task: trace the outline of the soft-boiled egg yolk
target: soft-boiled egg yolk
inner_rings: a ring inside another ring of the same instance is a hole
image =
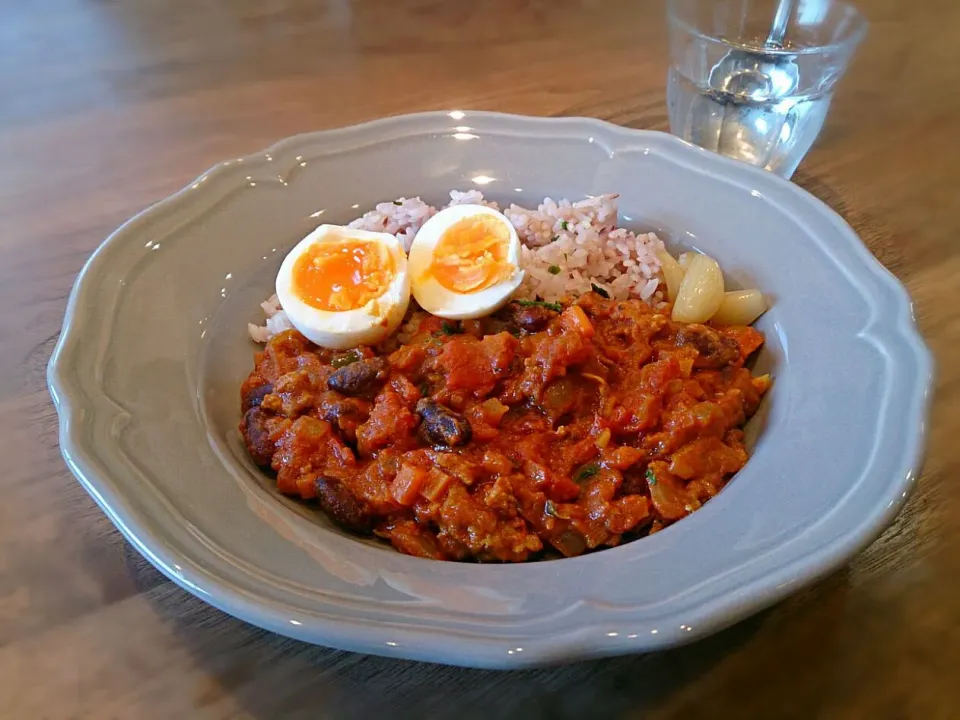
[[[393,259],[382,243],[345,237],[341,240],[335,240],[311,245],[296,261],[293,268],[293,290],[305,303],[320,310],[339,312],[361,307],[384,293],[396,271]]]
[[[519,269],[520,245],[516,230],[504,215],[489,207],[478,205],[461,205],[444,209],[428,220],[417,233],[411,246],[409,260],[413,294],[422,308],[431,314],[450,319],[477,318],[491,313],[506,303],[523,280],[523,272]]]
[[[441,236],[433,251],[431,263],[427,270],[443,287],[454,292],[467,293],[485,289],[512,276],[517,267],[507,260],[510,242],[510,235],[503,221],[488,215],[467,216],[452,224]]]
[[[409,305],[410,287],[406,256],[396,236],[324,224],[301,241],[284,259],[276,279],[277,296],[290,321],[299,332],[318,345],[334,349],[343,349],[378,343],[399,326]]]

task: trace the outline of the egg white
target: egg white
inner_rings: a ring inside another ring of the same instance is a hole
[[[433,315],[449,319],[472,319],[488,315],[504,305],[522,282],[524,274],[520,269],[520,243],[516,230],[506,217],[494,209],[480,205],[459,205],[442,210],[432,217],[420,228],[412,243],[408,260],[413,295],[422,308]],[[481,215],[491,216],[503,224],[509,234],[507,260],[515,268],[511,276],[487,288],[473,292],[459,293],[446,288],[427,272],[432,262],[434,250],[448,228],[462,219]]]
[[[396,329],[402,321],[408,307],[410,296],[410,281],[406,256],[400,242],[392,234],[371,232],[332,225],[321,225],[297,244],[284,259],[276,279],[276,292],[280,303],[294,327],[314,344],[331,349],[346,349],[379,343]],[[296,261],[315,244],[341,239],[352,239],[375,242],[385,247],[393,259],[396,272],[383,294],[358,308],[345,311],[324,311],[305,303],[293,290],[293,272]]]

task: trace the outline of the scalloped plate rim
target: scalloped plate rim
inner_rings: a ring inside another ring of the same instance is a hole
[[[48,384],[59,415],[60,447],[69,468],[127,539],[164,574],[180,586],[232,615],[285,635],[327,645],[385,655],[485,667],[514,667],[636,651],[636,646],[621,639],[598,645],[597,639],[585,640],[583,630],[573,630],[522,655],[504,655],[504,641],[469,635],[475,651],[467,656],[444,645],[462,643],[464,637],[452,631],[399,630],[394,634],[403,640],[395,654],[383,646],[381,635],[364,634],[362,624],[355,622],[346,630],[311,615],[279,611],[272,601],[257,600],[222,576],[190,562],[188,570],[173,570],[174,561],[165,550],[163,539],[130,518],[130,507],[97,469],[99,463],[76,439],[76,400],[87,395],[60,364],[72,341],[71,333],[87,281],[112,246],[143,221],[175,206],[186,194],[240,162],[264,162],[267,156],[323,139],[377,132],[395,125],[427,123],[450,116],[444,111],[381,118],[357,125],[296,135],[279,141],[262,151],[216,164],[174,194],[140,212],[111,233],[87,261],[70,294],[63,329],[48,365]],[[722,173],[741,173],[786,188],[807,202],[813,201],[838,232],[852,242],[862,266],[893,292],[898,314],[884,336],[889,346],[895,338],[919,368],[911,398],[911,419],[920,424],[904,464],[908,469],[903,478],[893,478],[888,488],[897,492],[889,504],[868,514],[848,534],[812,554],[796,560],[735,593],[724,594],[698,606],[695,631],[687,634],[675,632],[643,641],[643,651],[685,643],[710,634],[766,607],[829,572],[872,542],[895,518],[919,474],[928,422],[933,368],[932,358],[916,328],[909,296],[897,279],[872,256],[853,231],[833,210],[795,185],[759,170],[708,152],[660,132],[625,128],[592,118],[543,118],[468,111],[470,120],[544,129],[531,134],[544,136],[548,127],[568,126],[573,135],[587,135],[579,129],[597,129],[623,141],[654,137],[687,163],[714,165]],[[788,580],[795,565],[804,568],[802,581],[777,583],[777,578]]]

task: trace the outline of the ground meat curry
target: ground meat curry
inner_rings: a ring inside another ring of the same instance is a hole
[[[652,533],[688,515],[716,494],[747,460],[741,427],[756,411],[770,378],[753,376],[743,363],[762,345],[763,336],[753,328],[681,325],[641,301],[613,301],[589,292],[574,304],[514,303],[488,319],[454,322],[423,314],[415,317],[410,334],[383,347],[338,352],[315,347],[294,330],[272,337],[242,388],[242,435],[254,461],[275,471],[278,490],[319,504],[333,520],[350,531],[382,537],[403,553],[434,559],[516,562],[552,556],[574,556]]]

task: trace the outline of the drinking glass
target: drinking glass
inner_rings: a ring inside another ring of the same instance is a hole
[[[788,179],[812,145],[823,125],[836,85],[868,27],[864,18],[851,6],[837,0],[795,0],[791,6],[782,43],[768,36],[780,3],[775,0],[668,0],[670,55],[667,96],[671,133],[702,147],[764,168]]]

